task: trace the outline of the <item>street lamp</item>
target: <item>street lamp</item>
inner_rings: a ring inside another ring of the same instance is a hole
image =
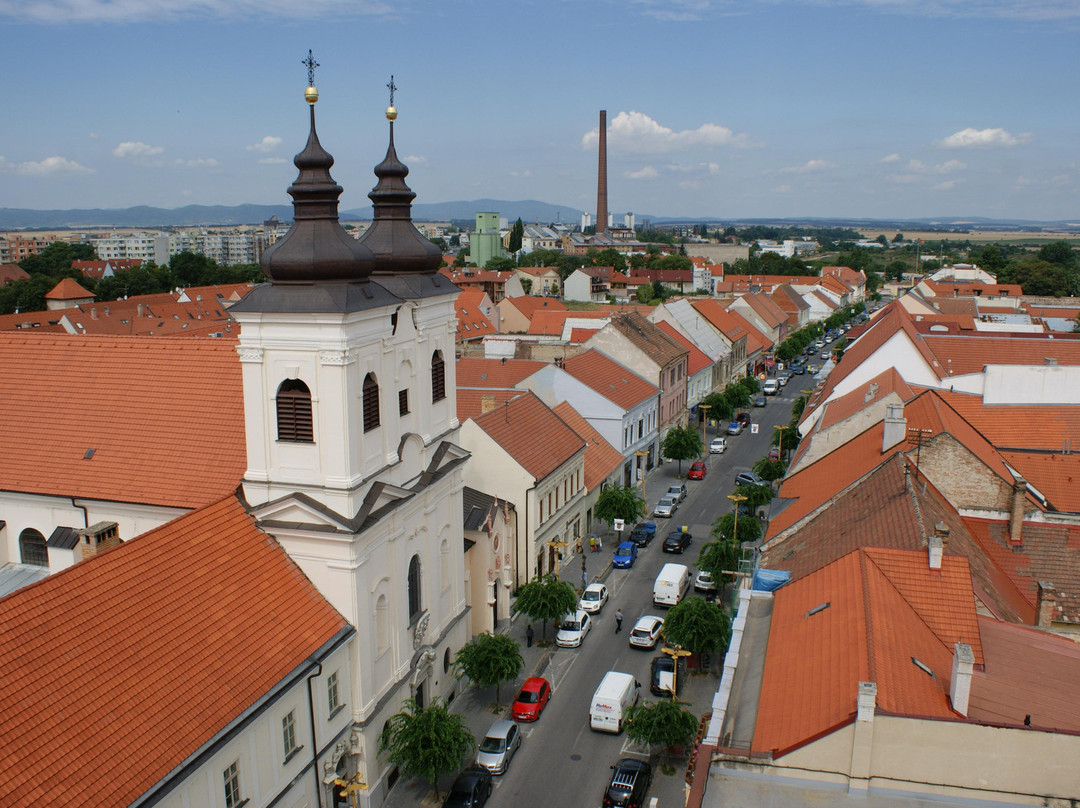
[[[745,495],[734,493],[727,496],[728,499],[732,501],[735,507],[735,514],[733,534],[734,541],[738,542],[737,526],[739,505],[748,499]]]
[[[662,653],[671,656],[673,660],[672,693],[672,697],[673,701],[678,701],[677,696],[677,689],[678,663],[680,658],[690,656],[691,652],[683,650],[681,646],[676,645],[671,647],[666,646],[661,649]]]
[[[783,434],[784,430],[788,428],[788,425],[775,425],[775,429],[779,432],[779,439],[778,443],[779,451],[779,456],[782,462],[784,457]]]
[[[702,447],[703,455],[706,449],[707,438],[706,431],[708,411],[711,409],[711,405],[705,404],[699,404],[697,409],[705,411],[702,417],[702,436],[703,442]]]

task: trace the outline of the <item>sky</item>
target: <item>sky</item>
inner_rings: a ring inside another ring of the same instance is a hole
[[[419,203],[477,199],[538,200],[595,212],[598,112],[608,110],[609,208],[615,214],[723,219],[813,217],[878,218],[994,218],[1080,221],[1080,0],[341,0],[0,0],[1,62],[8,98],[0,127],[0,207],[46,209],[290,203],[285,191],[296,175],[291,159],[304,146],[308,124],[305,59],[310,48],[317,62],[317,125],[322,145],[336,158],[332,176],[343,186],[342,209],[364,207],[386,147],[390,75],[397,87],[395,141]]]

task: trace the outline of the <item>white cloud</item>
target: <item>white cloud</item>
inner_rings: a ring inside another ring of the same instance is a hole
[[[1033,137],[1032,133],[1022,133],[1014,135],[1001,128],[990,128],[979,130],[969,127],[954,133],[941,141],[940,145],[945,148],[1013,147],[1029,142]]]
[[[933,166],[929,166],[918,160],[914,159],[908,162],[907,171],[918,174],[945,174],[963,170],[967,168],[966,164],[958,160],[952,160]]]
[[[59,156],[52,156],[36,162],[32,161],[13,163],[0,156],[0,172],[9,172],[26,176],[50,176],[88,174],[95,173],[94,169],[83,166],[78,163]]]
[[[399,13],[393,4],[379,0],[313,0],[300,4],[286,0],[0,0],[0,17],[49,24],[88,22],[102,23],[161,22],[206,19],[254,19],[277,18],[306,19],[332,16],[336,19],[363,16],[395,16]]]
[[[532,176],[532,172],[528,168],[520,171],[513,171],[509,172],[511,177],[520,177],[527,178]]]
[[[621,111],[609,122],[607,140],[610,148],[626,153],[665,153],[695,147],[752,146],[746,134],[736,135],[731,129],[712,123],[706,123],[695,129],[676,131],[659,123],[644,113]],[[600,129],[596,128],[582,136],[582,146],[587,149],[597,147]]]
[[[266,135],[259,142],[245,147],[247,151],[254,151],[262,153],[268,153],[276,150],[283,142],[281,137],[272,136]]]
[[[963,180],[952,179],[937,184],[933,186],[933,190],[951,190],[958,186]]]
[[[265,157],[267,158],[262,158],[257,161],[261,164],[281,164],[286,162],[285,158],[279,157]]]
[[[151,146],[141,142],[135,142],[130,141],[123,142],[113,149],[112,154],[116,157],[120,158],[135,157],[146,157],[158,155],[164,152],[164,148],[159,146]]]
[[[626,172],[624,176],[631,179],[651,179],[659,177],[659,172],[654,168],[650,166],[646,166],[636,171]]]
[[[882,163],[895,163],[901,161],[901,157],[899,153],[894,153],[882,158],[877,162]]]
[[[685,180],[678,183],[678,187],[684,189],[690,190],[694,190],[700,188],[700,182],[696,180]]]
[[[835,167],[835,164],[825,160],[817,159],[812,159],[800,166],[788,167],[781,169],[779,173],[790,173],[801,174],[812,173],[827,170]]]
[[[632,0],[631,5],[646,15],[660,20],[672,22],[691,22],[703,19],[706,15],[716,4],[706,0]]]
[[[212,167],[218,165],[218,161],[213,158],[197,158],[195,159],[178,159],[174,161],[177,166],[192,168],[201,167]]]
[[[790,193],[792,189],[790,185],[783,184],[772,189],[774,193]]]
[[[426,164],[428,161],[426,157],[419,155],[408,155],[404,158],[404,162],[408,164],[417,164],[419,165]]]

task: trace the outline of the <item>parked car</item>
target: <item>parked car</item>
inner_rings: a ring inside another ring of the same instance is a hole
[[[600,583],[588,584],[579,601],[578,606],[579,609],[592,614],[599,613],[606,603],[609,597],[609,592],[606,586]]]
[[[725,438],[721,437],[716,437],[711,442],[709,448],[710,454],[723,454],[727,447],[727,443]]]
[[[767,485],[768,483],[764,479],[754,472],[739,472],[735,477],[735,486],[748,485]]]
[[[728,435],[738,435],[742,433],[743,429],[742,423],[736,420],[734,420],[729,423],[727,430]]]
[[[790,371],[785,371],[777,376],[777,380],[779,387],[783,388],[790,381],[791,375]]]
[[[650,664],[650,690],[655,695],[671,695],[671,676],[674,672],[674,685],[677,693],[683,693],[687,676],[685,660],[679,658],[677,669],[674,659],[667,655],[661,655],[653,658]]]
[[[477,765],[487,769],[492,775],[499,775],[505,772],[521,743],[521,731],[517,724],[509,720],[501,719],[495,721],[489,728],[479,745],[475,761]]]
[[[561,647],[579,647],[591,629],[591,617],[588,612],[579,609],[571,615],[567,615],[561,623],[556,636],[556,644]]]
[[[752,419],[749,411],[742,411],[737,414],[736,419],[739,423],[741,423],[744,427],[748,427],[751,423]]]
[[[801,363],[792,366],[792,373],[795,375],[805,375],[806,371],[806,366]]]
[[[631,647],[650,649],[655,648],[661,635],[663,619],[656,616],[643,616],[637,620],[629,635],[629,643]]]
[[[638,545],[633,541],[623,541],[615,549],[611,565],[615,568],[631,568],[636,560],[638,552]]]
[[[602,802],[603,808],[642,808],[646,803],[646,794],[651,783],[652,771],[648,763],[637,759],[623,758],[612,766],[613,772],[608,786],[605,791]]]
[[[819,365],[815,364],[809,364],[807,367],[807,373],[811,375],[816,375],[821,369]]]
[[[691,465],[686,478],[693,480],[703,480],[707,472],[706,464],[702,461],[696,461]]]
[[[676,499],[666,495],[660,499],[653,511],[653,516],[667,518],[669,518],[676,512],[678,504]]]
[[[781,384],[778,378],[774,379],[768,379],[763,383],[762,392],[765,396],[774,396],[778,394],[781,386]]]
[[[553,692],[549,681],[541,677],[531,677],[525,681],[512,706],[511,714],[515,721],[532,722],[538,719],[551,698]]]
[[[478,766],[470,766],[463,770],[454,781],[443,803],[443,808],[482,808],[487,802],[492,790],[492,776],[488,770]]]
[[[767,398],[763,395],[757,395],[753,400],[753,407],[765,407],[767,404]]]
[[[686,497],[688,492],[686,485],[682,483],[676,483],[670,485],[666,493],[666,496],[676,499],[677,502],[681,504]]]
[[[774,446],[770,448],[768,455],[768,459],[771,461],[776,461],[780,460],[780,450],[778,446]]]
[[[820,358],[827,361],[830,357],[831,355],[830,351],[822,351],[820,355]]]
[[[695,577],[693,586],[695,591],[702,592],[713,592],[717,591],[717,585],[713,578],[711,573],[707,571],[699,571]]]
[[[686,531],[672,531],[665,539],[663,545],[663,551],[671,553],[683,553],[688,546],[692,543],[692,535]]]
[[[647,547],[656,534],[656,523],[651,521],[647,522],[639,523],[634,527],[629,535],[629,540],[634,542],[639,547]]]

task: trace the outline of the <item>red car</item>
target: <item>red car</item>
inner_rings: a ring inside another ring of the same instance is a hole
[[[528,722],[537,720],[550,699],[552,692],[550,684],[546,679],[539,677],[533,677],[526,680],[512,706],[512,716],[515,721]]]
[[[693,480],[702,480],[705,476],[707,470],[705,462],[699,461],[695,461],[691,466],[687,475],[687,478]]]

